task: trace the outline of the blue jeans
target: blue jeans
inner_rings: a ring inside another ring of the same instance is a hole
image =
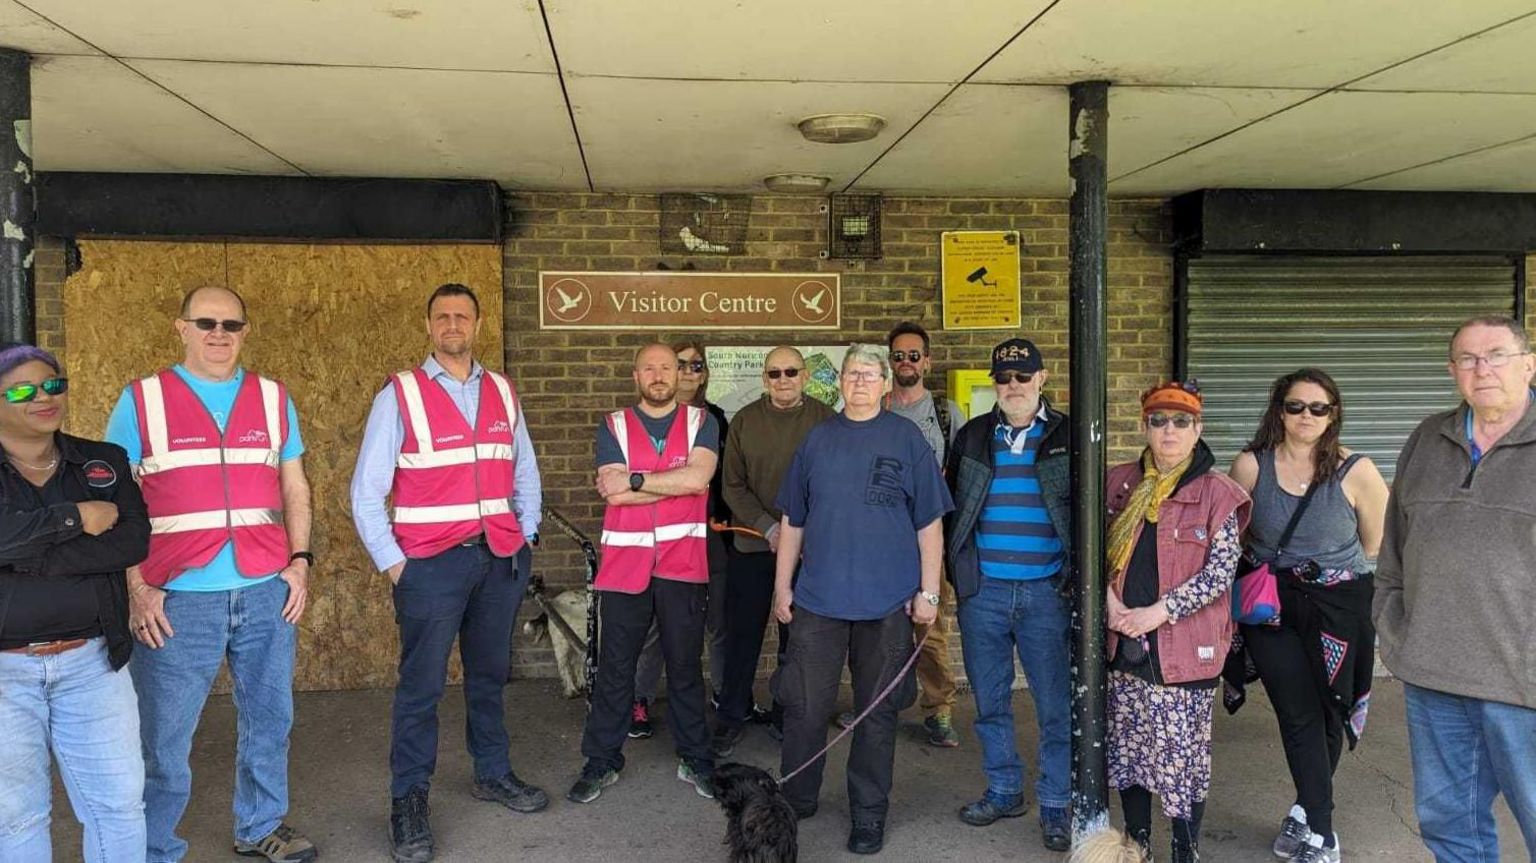
[[[211,592],[168,591],[164,611],[175,633],[158,651],[138,644],[129,666],[138,692],[146,776],[145,799],[149,862],[180,861],[187,852],[187,843],[175,834],[192,790],[189,756],[194,734],[215,675],[227,657],[233,683],[233,700],[237,714],[237,752],[233,802],[234,834],[237,841],[256,842],[278,826],[288,810],[288,746],[293,716],[292,683],[297,628],[281,618],[289,587],[280,579],[272,579],[243,589]]]
[[[103,637],[70,651],[45,658],[0,652],[0,790],[0,859],[12,863],[49,863],[52,858],[50,831],[51,796],[50,751],[57,762],[76,815],[83,827],[83,858],[91,863],[144,861],[145,827],[143,801],[144,769],[138,746],[138,712],[130,675],[111,670]]]
[[[1423,840],[1439,863],[1495,863],[1501,858],[1492,807],[1493,800],[1502,792],[1517,821],[1531,859],[1536,860],[1536,709],[1460,696],[1405,684],[1405,700],[1414,779],[1415,806]]]
[[[1037,796],[1040,807],[1066,808],[1069,804],[1071,744],[1069,625],[1070,613],[1067,601],[1058,593],[1058,578],[1017,581],[983,577],[978,593],[961,602],[957,611],[965,667],[977,703],[976,736],[981,745],[989,796],[1010,801],[1022,795],[1024,766],[1016,745],[1012,705],[1015,652],[1020,659],[1035,703],[1039,735]]]

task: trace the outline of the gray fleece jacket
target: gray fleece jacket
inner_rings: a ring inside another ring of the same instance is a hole
[[[1384,662],[1396,677],[1417,686],[1463,696],[1536,708],[1536,649],[1530,635],[1536,628],[1536,408],[1529,408],[1520,422],[1473,465],[1465,432],[1466,404],[1457,409],[1432,415],[1419,425],[1402,449],[1387,510],[1384,539],[1379,557],[1373,612]]]

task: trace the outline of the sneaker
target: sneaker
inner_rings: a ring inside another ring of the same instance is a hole
[[[745,726],[740,724],[720,723],[717,727],[711,739],[711,750],[717,759],[722,759],[729,757],[745,735]]]
[[[264,857],[272,863],[307,863],[316,859],[319,852],[308,839],[286,823],[281,823],[264,837],[253,842],[237,841],[233,850],[239,855],[253,857]]]
[[[641,739],[653,737],[654,731],[649,714],[647,701],[643,699],[638,699],[633,702],[630,727],[628,731],[628,737],[634,739]]]
[[[1285,860],[1291,859],[1306,841],[1311,832],[1307,824],[1305,810],[1298,805],[1294,805],[1282,822],[1279,833],[1273,842],[1272,851],[1275,857]]]
[[[539,812],[548,806],[549,800],[546,792],[539,788],[523,782],[510,770],[506,775],[492,780],[476,780],[471,793],[476,799],[498,802],[513,811],[523,813]]]
[[[925,719],[923,724],[928,733],[928,741],[930,745],[943,748],[954,748],[960,746],[960,739],[953,726],[952,719],[949,714],[936,714]]]
[[[391,806],[390,829],[392,848],[392,859],[397,863],[430,863],[434,854],[434,843],[429,821],[430,811],[426,786],[417,786],[409,791],[406,796],[392,799]]]
[[[1071,850],[1071,825],[1067,809],[1063,807],[1050,807],[1042,806],[1040,810],[1040,822],[1043,844],[1048,850],[1060,852]]]
[[[584,768],[582,774],[567,793],[567,799],[577,803],[589,803],[595,800],[600,796],[602,789],[616,783],[620,777],[618,771],[612,769],[588,766]]]
[[[855,822],[852,826],[847,843],[847,850],[853,854],[866,855],[872,855],[878,853],[883,847],[884,821],[873,821],[871,822]]]
[[[1341,853],[1336,833],[1333,837],[1335,844],[1331,847],[1324,846],[1324,836],[1311,832],[1306,841],[1291,858],[1292,863],[1340,863]]]
[[[1003,818],[1021,817],[1029,809],[1022,794],[1010,799],[996,796],[989,792],[981,798],[959,809],[959,817],[963,822],[972,826],[987,826]]]
[[[746,721],[750,724],[768,725],[773,723],[774,709],[766,709],[758,705],[754,704]]]
[[[678,763],[677,774],[678,779],[693,785],[697,794],[707,799],[714,799],[713,774],[712,767],[696,764],[680,758]]]
[[[847,729],[853,726],[856,719],[857,715],[854,711],[850,710],[839,713],[835,718],[835,724],[842,729]]]

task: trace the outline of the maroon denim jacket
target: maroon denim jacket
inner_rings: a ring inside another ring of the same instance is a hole
[[[1160,595],[1165,595],[1194,576],[1205,564],[1212,539],[1228,517],[1236,513],[1240,533],[1246,528],[1250,515],[1250,497],[1226,475],[1211,470],[1178,489],[1161,505],[1157,526],[1157,548]],[[1218,678],[1226,659],[1234,628],[1227,599],[1217,599],[1193,614],[1159,628],[1156,635],[1162,680],[1169,685]],[[1106,500],[1111,521],[1124,508],[1136,486],[1141,482],[1143,471],[1139,461],[1118,465],[1109,471],[1106,481]],[[1107,656],[1113,658],[1118,645],[1117,633],[1108,631]],[[1133,547],[1139,541],[1144,525],[1138,525],[1132,540]]]

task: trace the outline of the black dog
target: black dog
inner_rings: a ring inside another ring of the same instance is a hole
[[[730,863],[796,863],[798,856],[798,820],[792,807],[784,797],[777,781],[765,771],[753,766],[737,763],[727,763],[717,767],[713,776],[716,798],[726,812],[728,823],[724,844],[730,845]]]

